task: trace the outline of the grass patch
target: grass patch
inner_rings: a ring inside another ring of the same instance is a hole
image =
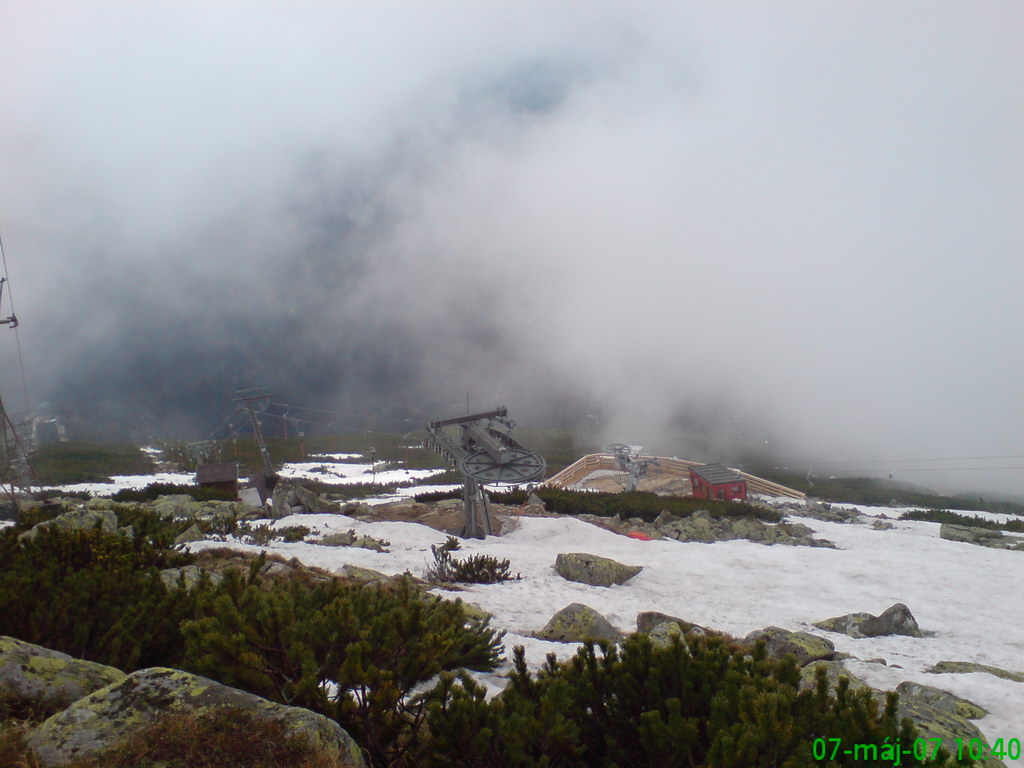
[[[108,482],[113,475],[132,475],[147,474],[156,470],[152,460],[136,446],[123,443],[103,443],[67,442],[43,446],[30,458],[37,480],[40,485],[61,485],[85,482]]]

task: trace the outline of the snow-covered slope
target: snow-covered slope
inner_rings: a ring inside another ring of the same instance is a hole
[[[1024,672],[1024,552],[997,550],[939,539],[938,524],[895,520],[892,531],[799,518],[839,549],[760,545],[743,540],[710,544],[634,540],[569,517],[541,518],[523,517],[514,530],[502,537],[463,541],[459,556],[482,553],[509,559],[522,580],[493,585],[477,585],[449,595],[475,603],[493,614],[493,626],[507,630],[506,646],[525,645],[530,661],[538,664],[551,651],[564,658],[573,654],[577,646],[531,639],[556,610],[576,601],[592,606],[623,631],[634,631],[637,612],[656,610],[740,636],[769,624],[828,636],[838,650],[862,659],[882,658],[888,663],[847,661],[850,670],[875,687],[892,688],[906,679],[947,689],[986,708],[991,714],[976,722],[989,741],[1024,737],[1024,685],[983,673],[932,675],[923,670],[940,660],[971,661]],[[407,570],[420,576],[431,560],[430,545],[443,542],[446,534],[418,524],[395,522],[363,522],[340,515],[294,515],[275,525],[305,525],[325,533],[353,529],[391,541],[390,552],[323,547],[308,543],[274,544],[266,549],[333,571],[348,562],[396,575]],[[859,639],[815,629],[812,622],[849,612],[866,611],[877,614],[896,602],[907,603],[927,637],[899,636]],[[589,552],[644,567],[644,571],[624,585],[604,588],[568,582],[556,574],[552,566],[559,552]],[[868,513],[894,513],[892,509],[864,509]],[[224,546],[210,541],[191,546]],[[501,685],[497,675],[488,682]]]

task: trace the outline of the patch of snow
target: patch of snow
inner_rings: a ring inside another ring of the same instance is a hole
[[[376,473],[373,472],[373,466],[368,463],[329,463],[321,462],[296,462],[284,464],[278,473],[282,478],[302,479],[334,484],[374,483],[385,485],[425,479],[443,473],[444,469],[415,469],[393,468],[378,464]]]
[[[78,494],[85,493],[96,496],[108,496],[124,489],[141,489],[153,483],[180,484],[191,485],[195,484],[195,473],[156,473],[147,475],[112,476],[110,483],[80,483],[56,486],[45,486],[44,489]]]
[[[512,572],[522,572],[523,580],[490,585],[467,585],[461,592],[436,592],[473,603],[493,614],[492,626],[506,631],[506,651],[523,644],[530,665],[539,665],[550,652],[567,659],[579,646],[537,640],[531,637],[558,610],[573,602],[585,603],[600,612],[623,632],[633,631],[639,611],[659,611],[740,636],[770,624],[829,637],[839,650],[862,659],[882,657],[890,666],[849,661],[850,669],[870,684],[889,689],[907,679],[947,689],[986,708],[991,714],[976,722],[989,742],[1018,736],[1024,729],[1024,685],[984,674],[934,675],[923,670],[941,660],[972,661],[1024,672],[1024,625],[1017,621],[1019,598],[1024,592],[1024,554],[939,539],[937,524],[895,520],[893,530],[877,531],[865,526],[800,519],[820,536],[834,541],[840,549],[763,545],[741,540],[710,544],[635,540],[569,517],[521,518],[513,531],[502,537],[463,541],[457,557],[486,554],[511,561]],[[390,540],[390,552],[277,542],[265,548],[231,545],[251,551],[266,549],[334,572],[347,562],[395,575],[408,571],[420,577],[432,560],[430,546],[442,543],[447,534],[416,523],[361,521],[341,515],[292,515],[276,525],[304,525],[329,533],[349,530]],[[907,604],[928,636],[919,639],[902,636],[857,639],[813,628],[814,621],[863,610],[878,614],[897,601]],[[552,568],[559,552],[589,552],[644,567],[644,571],[624,585],[602,588],[565,581]],[[216,541],[190,544],[192,550],[224,545]],[[501,676],[490,676],[488,686],[501,684]]]
[[[12,521],[4,520],[0,520],[0,529],[10,526],[13,526],[15,523]]]

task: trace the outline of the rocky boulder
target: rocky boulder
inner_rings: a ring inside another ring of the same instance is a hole
[[[908,681],[904,681],[897,686],[896,691],[903,697],[912,697],[944,712],[966,719],[980,719],[986,715],[987,711],[974,703],[941,689]]]
[[[915,696],[900,696],[897,714],[899,720],[910,719],[919,730],[919,738],[928,739],[942,739],[942,744],[946,751],[953,751],[955,758],[956,739],[960,739],[966,745],[975,739],[982,743],[988,743],[983,733],[972,723],[966,719]],[[974,763],[985,768],[1005,768],[1005,763],[995,758],[989,758]]]
[[[904,635],[918,638],[923,636],[915,619],[906,605],[898,602],[878,616],[863,612],[844,615],[823,620],[814,624],[817,628],[849,635],[855,638],[862,638],[895,635]]]
[[[638,613],[636,621],[638,634],[650,634],[660,625],[672,623],[678,626],[684,634],[714,635],[728,637],[725,633],[676,617],[653,611]]]
[[[204,572],[201,568],[195,565],[188,565],[180,567],[160,570],[160,578],[168,589],[175,589],[181,584],[189,592],[199,584],[200,579]],[[215,571],[205,571],[213,584],[217,584],[223,581],[223,575]]]
[[[159,497],[147,506],[163,518],[176,519],[193,519],[202,513],[203,505],[188,494],[172,494]]]
[[[742,641],[750,646],[763,639],[766,651],[770,656],[780,658],[789,654],[795,657],[798,665],[802,667],[815,661],[832,659],[835,653],[835,647],[829,640],[804,632],[794,632],[777,627],[772,626],[749,633]]]
[[[925,670],[925,672],[939,674],[947,673],[960,674],[979,672],[985,673],[1016,682],[1024,682],[1024,673],[1009,671],[998,667],[970,662],[942,661]]]
[[[940,538],[952,541],[963,542],[994,548],[1016,550],[1024,550],[1024,540],[1013,536],[1005,536],[1001,530],[954,524],[941,524],[939,534]]]
[[[643,570],[642,566],[624,565],[612,559],[585,553],[559,553],[556,558],[554,568],[559,575],[568,580],[593,586],[603,586],[620,585],[638,574]]]
[[[74,530],[92,530],[97,528],[105,533],[116,534],[118,529],[117,515],[111,509],[74,509],[63,513],[57,517],[40,523],[20,535],[20,539],[33,539],[41,530],[53,528],[69,531]]]
[[[301,485],[296,484],[293,488],[295,496],[299,504],[304,508],[307,513],[314,514],[336,514],[341,512],[341,506],[335,503],[322,498],[312,491]]]
[[[13,638],[0,636],[0,709],[53,712],[61,710],[90,693],[125,678],[125,674],[115,668],[92,662],[76,659],[66,654],[48,649]]]
[[[603,640],[611,642],[617,642],[622,639],[622,635],[606,618],[590,607],[579,603],[573,603],[558,611],[534,637],[539,639],[560,642],[579,642]]]
[[[832,543],[822,539],[815,539],[811,528],[799,523],[768,524],[754,517],[716,518],[705,510],[699,510],[688,516],[680,517],[663,511],[653,523],[658,535],[682,541],[707,543],[743,539],[770,545],[774,544],[834,547]]]
[[[284,723],[292,733],[301,734],[315,746],[342,757],[342,765],[360,768],[365,766],[358,747],[348,734],[334,721],[305,709],[285,706],[186,672],[163,668],[152,668],[138,671],[77,701],[65,710],[51,717],[32,732],[26,743],[46,768],[63,766],[73,761],[95,759],[138,730],[158,721],[165,714],[183,712],[200,713],[224,706],[239,707],[256,715]]]

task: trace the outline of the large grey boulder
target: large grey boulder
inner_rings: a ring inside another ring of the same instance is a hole
[[[909,681],[904,681],[897,686],[896,690],[902,697],[912,697],[940,710],[967,719],[979,719],[988,714],[986,710],[970,701],[938,688]]]
[[[341,512],[341,506],[335,503],[322,498],[302,485],[296,484],[293,488],[296,499],[301,506],[310,514],[336,514]]]
[[[0,636],[0,708],[50,712],[58,711],[94,691],[123,679],[125,674],[115,668],[92,662],[76,659],[66,654],[6,636]]]
[[[815,661],[832,659],[835,653],[834,643],[806,632],[794,632],[773,626],[749,633],[742,642],[751,645],[762,639],[765,643],[765,650],[771,656],[779,658],[789,654],[795,657],[798,665],[802,667]]]
[[[53,519],[42,522],[20,535],[19,539],[32,539],[41,531],[45,529],[76,530],[92,530],[97,528],[105,533],[116,534],[118,529],[117,515],[111,509],[74,509],[66,512]]]
[[[200,715],[205,711],[225,706],[242,708],[255,715],[284,723],[291,732],[308,738],[310,743],[342,758],[342,765],[360,768],[365,766],[357,745],[337,723],[309,710],[277,704],[257,696],[182,671],[163,668],[152,668],[138,671],[77,701],[65,710],[51,717],[33,731],[26,743],[45,768],[56,768],[74,761],[96,759],[132,734],[150,725],[170,713],[190,712]]]
[[[622,584],[642,571],[642,566],[625,565],[609,558],[585,553],[561,553],[556,557],[555,569],[558,574],[568,580],[593,586],[609,586]]]
[[[148,506],[161,517],[171,519],[193,519],[202,513],[204,509],[203,505],[188,494],[172,494],[160,496]]]
[[[925,670],[925,672],[938,674],[947,673],[959,674],[979,672],[985,673],[1016,682],[1024,682],[1024,673],[1009,671],[998,667],[971,662],[941,661]]]
[[[541,630],[533,635],[539,639],[560,642],[584,642],[590,640],[603,640],[611,642],[617,642],[622,639],[622,635],[606,618],[590,607],[579,603],[573,603],[558,611]]]
[[[849,635],[855,638],[862,638],[895,635],[904,635],[918,638],[923,636],[917,622],[905,604],[898,603],[891,606],[878,616],[863,612],[844,615],[823,620],[813,624],[817,628]]]

